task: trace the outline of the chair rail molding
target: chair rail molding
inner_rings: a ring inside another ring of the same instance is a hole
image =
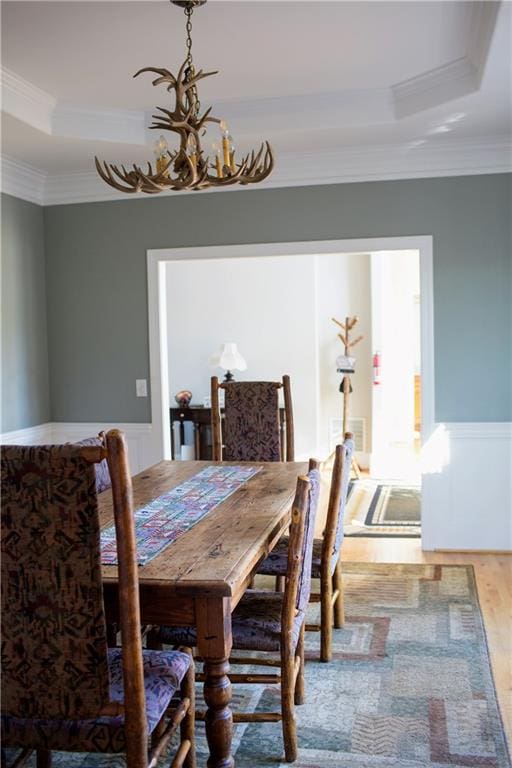
[[[77,441],[86,438],[96,436],[99,432],[114,428],[122,430],[125,434],[127,440],[131,475],[136,474],[155,463],[155,459],[151,450],[152,442],[152,424],[138,423],[110,423],[100,422],[86,423],[82,422],[76,423],[50,422],[44,424],[4,433],[0,435],[1,444],[7,445],[20,444],[24,445],[57,444]]]

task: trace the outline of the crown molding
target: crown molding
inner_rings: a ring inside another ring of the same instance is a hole
[[[415,147],[400,145],[389,145],[345,148],[341,150],[320,150],[316,152],[279,155],[273,175],[258,185],[243,187],[239,186],[200,192],[183,192],[179,194],[209,194],[230,191],[239,193],[246,190],[390,180],[512,172],[512,142],[508,136],[461,141],[449,141]],[[9,161],[10,186],[2,190],[43,205],[54,205],[115,200],[148,199],[144,194],[124,194],[111,188],[103,182],[94,171],[70,174],[43,174]],[[16,186],[12,177],[19,167],[23,177]],[[174,196],[176,192],[164,192],[163,195]]]
[[[57,103],[54,109],[52,117],[52,135],[68,138],[76,138],[84,140],[93,140],[145,146],[148,142],[146,131],[147,114],[140,110],[105,109],[85,107],[78,105],[63,103]]]
[[[470,25],[466,55],[473,66],[475,71],[477,88],[479,88],[482,80],[496,23],[500,6],[502,5],[502,0],[494,0],[490,2],[474,2],[469,4],[470,18]]]
[[[2,111],[35,128],[47,134],[51,134],[52,128],[52,115],[57,102],[56,98],[5,67],[0,67],[0,78],[2,93]]]
[[[261,98],[252,100],[240,99],[227,100],[215,106],[216,112],[223,115],[228,122],[236,125],[237,134],[253,134],[257,131],[264,133],[270,125],[273,132],[289,132],[294,125],[300,126],[300,130],[305,131],[340,123],[346,126],[355,125],[378,125],[392,123],[396,121],[392,92],[390,88],[373,88],[371,89],[348,89],[343,91]]]
[[[401,119],[426,109],[431,108],[468,94],[477,90],[477,76],[475,68],[468,57],[464,56],[440,67],[435,68],[418,76],[392,86],[394,109],[396,118]]]
[[[465,55],[416,76],[391,86],[396,119],[400,119],[458,98],[478,90],[480,86],[501,2],[485,1],[468,3],[467,10],[469,17],[469,29]]]
[[[0,190],[5,193],[24,200],[41,205],[45,205],[45,193],[46,173],[8,156],[2,155],[1,160]]]

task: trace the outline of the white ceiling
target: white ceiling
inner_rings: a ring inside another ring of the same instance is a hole
[[[202,105],[214,105],[213,114],[228,117],[237,146],[244,150],[268,138],[277,153],[277,168],[266,184],[292,184],[372,178],[390,178],[508,170],[510,166],[511,104],[511,2],[362,2],[323,1],[253,2],[212,0],[193,14],[193,49],[196,66],[220,72],[199,84]],[[151,158],[151,141],[156,137],[146,129],[155,105],[167,106],[169,97],[163,86],[153,88],[149,74],[132,79],[133,73],[144,66],[160,66],[176,71],[184,57],[184,13],[166,1],[120,2],[18,2],[2,2],[2,130],[3,188],[16,176],[25,190],[39,183],[39,203],[107,198],[113,193],[94,175],[93,155],[120,162],[140,162]]]

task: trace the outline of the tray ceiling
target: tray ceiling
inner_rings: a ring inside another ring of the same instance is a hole
[[[201,103],[214,105],[214,114],[227,117],[239,149],[267,137],[278,152],[277,170],[265,184],[318,183],[326,176],[322,169],[337,163],[332,182],[372,177],[368,156],[373,158],[374,178],[387,178],[507,170],[511,124],[511,3],[483,2],[250,2],[211,0],[194,14],[193,48],[196,65],[220,72],[200,85]],[[184,20],[182,12],[167,2],[21,2],[2,2],[2,152],[7,186],[18,168],[40,185],[37,202],[60,202],[59,185],[72,187],[75,175],[76,199],[106,199],[113,193],[103,190],[92,169],[93,154],[119,162],[139,162],[152,157],[151,142],[156,136],[145,128],[155,105],[167,106],[165,89],[152,87],[150,76],[133,80],[131,75],[143,66],[163,66],[175,71],[184,57]]]

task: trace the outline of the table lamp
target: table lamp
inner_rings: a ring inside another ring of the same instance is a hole
[[[242,371],[247,369],[247,365],[245,360],[238,351],[236,343],[230,342],[222,345],[219,351],[214,354],[210,359],[210,364],[214,367],[219,367],[225,370],[224,382],[234,381],[232,370],[238,370]]]

